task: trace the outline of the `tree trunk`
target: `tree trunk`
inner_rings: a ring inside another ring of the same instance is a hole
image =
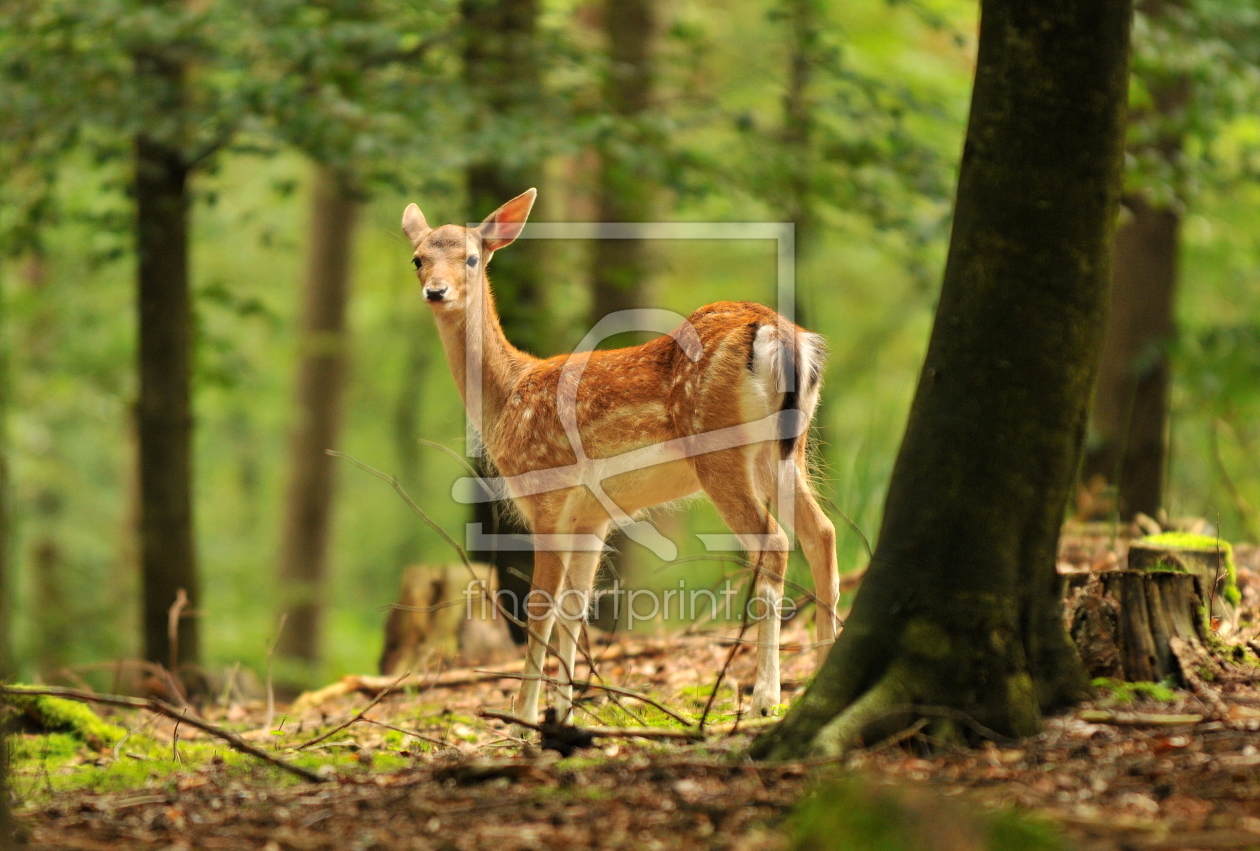
[[[948,706],[1005,735],[1029,735],[1039,729],[1042,712],[1087,696],[1089,683],[1064,629],[1055,557],[1058,534],[1080,452],[1105,316],[1110,238],[1118,201],[1132,8],[1129,0],[983,0],[979,56],[947,266],[933,333],[888,493],[877,549],[846,626],[814,683],[780,726],[753,743],[758,757],[791,758],[809,752],[840,753],[863,737],[893,729],[922,713],[916,706]],[[957,736],[951,720],[931,715],[938,736]]]
[[[192,501],[191,312],[188,273],[188,166],[180,151],[143,133],[137,138],[135,182],[139,293],[139,392],[137,414],[140,478],[140,557],[144,600],[143,613],[144,658],[167,666],[174,657],[168,636],[168,613],[182,588],[190,602],[178,624],[177,663],[196,664],[200,655],[198,624],[195,615],[200,595],[194,542]],[[151,58],[140,63],[168,86],[178,88],[181,70]]]
[[[1173,210],[1153,206],[1137,195],[1124,201],[1131,215],[1118,228],[1114,242],[1111,302],[1093,406],[1090,438],[1083,468],[1083,480],[1089,484],[1100,478],[1117,489],[1116,506],[1121,520],[1131,520],[1138,511],[1154,517],[1162,506],[1162,494],[1169,379],[1168,347],[1175,329],[1173,315],[1177,273],[1179,217]]]
[[[788,33],[788,65],[787,83],[783,101],[783,118],[782,141],[786,158],[785,215],[795,226],[795,244],[798,259],[807,253],[816,238],[818,216],[812,187],[816,159],[814,147],[815,125],[815,109],[811,89],[818,61],[821,21],[821,11],[816,0],[786,0],[783,11]],[[803,321],[798,312],[797,321]]]
[[[654,75],[653,46],[656,24],[655,0],[605,0],[602,6],[602,25],[609,67],[603,88],[605,109],[617,118],[616,130],[599,144],[598,222],[649,222],[653,216],[654,185],[643,167],[651,141],[642,123],[651,105]],[[639,239],[608,239],[596,241],[591,259],[591,295],[590,328],[612,312],[647,307],[647,281],[650,269],[647,244]],[[623,534],[615,531],[609,542],[612,549],[607,558],[612,570],[598,580],[600,589],[610,588],[614,578],[623,578],[634,570],[634,552]],[[606,606],[598,625],[607,629],[615,628],[610,609]]]
[[[537,34],[538,0],[461,0],[460,8],[465,34],[463,53],[465,78],[478,105],[476,130],[483,131],[491,121],[525,115],[538,104],[541,82]],[[540,279],[543,242],[528,239],[495,256],[493,274],[496,305],[504,331],[512,343],[538,356],[549,352],[549,330]],[[540,182],[541,166],[538,162],[517,162],[510,165],[497,160],[486,160],[470,166],[466,174],[470,217],[478,220],[506,201]],[[495,565],[500,589],[511,593],[504,601],[513,617],[520,618],[522,610],[509,601],[524,601],[533,567],[533,552],[496,548],[469,553],[474,559]],[[519,522],[508,504],[480,503],[473,506],[471,522],[480,524],[484,534],[528,534],[528,529]],[[512,635],[519,644],[525,641],[524,631],[513,623]],[[484,474],[486,470],[478,461],[478,472]]]
[[[346,313],[357,208],[357,202],[341,177],[322,167],[315,170],[311,202],[311,217],[299,344],[300,356],[296,388],[296,419],[290,443],[290,471],[286,500],[280,570],[284,607],[288,616],[277,646],[281,655],[313,667],[320,660],[320,630],[334,491],[334,463],[325,451],[336,446],[341,422],[341,392],[344,381],[346,353]]]
[[[606,0],[603,6],[603,26],[608,54],[609,71],[604,82],[605,107],[617,118],[617,129],[599,148],[600,159],[598,213],[600,222],[646,222],[652,218],[654,190],[642,167],[646,137],[642,122],[651,103],[654,72],[652,54],[655,26],[654,0]],[[593,325],[611,312],[644,307],[648,262],[646,246],[641,240],[609,239],[595,242],[591,273],[592,305],[590,320]]]

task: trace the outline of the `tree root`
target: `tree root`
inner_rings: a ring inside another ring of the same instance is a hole
[[[898,668],[888,671],[880,681],[819,730],[810,744],[808,751],[810,756],[839,758],[856,746],[865,732],[873,723],[887,719],[898,707],[904,707],[911,702],[911,697]]]

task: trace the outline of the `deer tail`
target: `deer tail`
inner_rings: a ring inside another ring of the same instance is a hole
[[[800,410],[806,424],[812,420],[818,401],[826,352],[823,337],[793,326],[764,324],[755,333],[750,360],[752,371],[762,380],[767,392],[781,396],[778,411]],[[780,422],[779,446],[782,459],[790,458],[796,450],[798,442],[805,437],[799,418],[783,417]]]

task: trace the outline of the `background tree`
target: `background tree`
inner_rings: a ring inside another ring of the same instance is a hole
[[[461,0],[463,73],[472,107],[472,136],[481,154],[466,170],[467,210],[469,221],[479,221],[506,201],[538,183],[543,159],[527,127],[544,108],[538,19],[539,0]],[[551,330],[541,279],[544,243],[525,239],[513,247],[520,250],[495,255],[492,276],[497,308],[507,339],[525,351],[541,356],[552,353]],[[504,600],[522,600],[529,589],[528,576],[532,574],[533,551],[498,548],[472,553],[475,558],[495,565],[500,588],[514,593]],[[506,503],[483,502],[473,505],[471,521],[480,524],[483,534],[522,535],[529,532]],[[523,643],[524,631],[513,623],[513,637]],[[520,611],[510,612],[519,619]]]
[[[92,4],[70,3],[53,8],[16,0],[5,5],[4,16],[16,37],[8,65],[11,99],[5,116],[16,133],[29,135],[23,151],[53,158],[84,136],[100,158],[130,157],[134,248],[136,260],[137,374],[136,408],[139,478],[139,553],[142,594],[143,655],[152,662],[195,664],[201,651],[196,615],[201,596],[194,541],[192,497],[192,313],[188,273],[190,180],[230,140],[239,117],[231,72],[202,73],[222,57],[237,54],[231,16],[217,18],[218,5],[193,6],[172,0],[148,0],[108,9]],[[175,648],[168,637],[168,612],[182,589],[190,602],[179,620]]]
[[[322,625],[335,494],[335,461],[326,451],[337,446],[342,422],[342,393],[349,369],[347,319],[358,210],[374,188],[406,181],[406,170],[422,156],[439,157],[458,142],[409,127],[411,115],[443,116],[440,102],[453,96],[446,79],[433,64],[432,50],[451,36],[454,20],[437,9],[412,9],[403,14],[391,3],[363,0],[297,5],[258,0],[251,7],[262,35],[261,56],[269,73],[258,89],[259,111],[280,143],[290,143],[313,160],[306,266],[303,278],[294,421],[291,432],[278,579],[286,620],[278,641],[283,677],[294,685],[311,682],[321,658]]]
[[[1079,453],[1105,314],[1108,248],[1119,194],[1131,5],[1123,0],[1060,3],[987,0],[982,4],[979,55],[947,266],[935,325],[890,488],[876,553],[841,636],[816,680],[780,727],[753,745],[757,756],[783,758],[814,750],[835,754],[869,731],[916,715],[915,704],[955,707],[1003,734],[1026,735],[1038,729],[1042,712],[1086,696],[1088,683],[1062,625],[1055,562],[1058,533]]]
[[[289,487],[287,491],[280,570],[287,617],[277,645],[280,654],[312,665],[319,661],[321,616],[334,490],[334,461],[325,450],[336,447],[341,423],[341,393],[347,368],[346,311],[358,201],[345,178],[325,168],[316,169],[312,190],[307,269],[303,285],[303,304],[297,396],[297,420],[293,428]]]
[[[603,84],[603,99],[610,129],[596,142],[599,160],[597,215],[600,222],[651,222],[657,181],[653,177],[661,145],[651,124],[654,69],[653,55],[657,18],[654,0],[607,1],[601,6],[601,24],[607,51],[607,67]],[[641,240],[618,239],[596,241],[591,262],[591,325],[615,311],[644,307],[649,269],[648,246]]]
[[[1102,485],[1114,489],[1114,497],[1099,500],[1092,508],[1098,514],[1114,508],[1125,521],[1141,512],[1153,517],[1163,508],[1171,364],[1176,332],[1175,312],[1184,219],[1209,185],[1238,180],[1239,154],[1221,151],[1217,143],[1225,127],[1257,106],[1254,90],[1234,81],[1256,75],[1260,60],[1260,22],[1242,7],[1205,0],[1147,0],[1137,3],[1132,95],[1128,134],[1129,162],[1121,223],[1114,239],[1110,309],[1082,476],[1084,485],[1097,493]]]

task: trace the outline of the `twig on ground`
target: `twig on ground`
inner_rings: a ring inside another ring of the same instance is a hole
[[[273,660],[274,654],[287,618],[287,612],[281,614],[273,641],[268,645],[267,664],[266,693],[267,697],[265,718],[263,728],[263,732],[270,731],[274,717]]]
[[[179,621],[188,603],[188,598],[185,589],[179,588],[175,600],[168,610],[168,620],[169,670],[174,673],[179,667],[178,655],[179,647]]]
[[[750,625],[749,612],[749,605],[760,569],[759,562],[754,567],[754,572],[748,587],[748,592],[743,609],[743,617],[739,633],[718,675],[704,708],[697,726],[702,732],[719,689]],[[737,725],[740,719],[736,719]],[[737,694],[737,704],[739,703]]]
[[[694,723],[680,714],[657,701],[640,693],[622,687],[585,680],[580,681],[575,680],[571,683],[576,687],[593,688],[635,699],[654,707],[666,714],[688,728],[694,728]],[[499,673],[500,677],[510,679],[527,679],[523,674],[505,674]],[[555,686],[558,682],[554,677],[540,676],[542,680]]]
[[[363,716],[362,720],[367,723],[384,728],[445,748],[450,746],[448,742],[427,735],[416,731],[403,728]]]
[[[179,727],[184,719],[182,716],[175,723],[172,735],[172,742],[173,758],[176,763],[182,765],[183,761],[178,749],[178,743]],[[182,715],[186,715],[186,711]]]
[[[308,769],[293,764],[248,743],[237,734],[193,716],[187,716],[171,704],[155,698],[142,699],[113,695],[101,695],[72,689],[52,688],[22,688],[0,685],[0,693],[5,694],[55,697],[82,702],[149,711],[192,726],[226,742],[234,749],[272,764],[309,782],[322,783],[328,779]]]
[[[1210,707],[1212,715],[1218,720],[1225,720],[1228,716],[1228,706],[1218,693],[1207,686],[1196,668],[1195,654],[1187,643],[1181,638],[1174,636],[1169,639],[1169,648],[1178,663],[1183,677],[1192,690]]]
[[[680,730],[669,728],[641,727],[636,728],[630,727],[591,726],[576,728],[594,737],[609,738],[629,737],[650,739],[695,740],[703,738],[703,734],[693,728],[685,730]],[[482,709],[477,713],[482,717],[495,719],[542,732],[542,725],[525,721],[515,715],[491,710]]]
[[[1090,723],[1118,726],[1143,726],[1156,727],[1194,725],[1202,722],[1205,717],[1201,714],[1158,714],[1122,711],[1098,710],[1082,710],[1077,716],[1080,720]]]
[[[398,683],[410,675],[409,670],[399,677],[388,687],[376,695],[366,706],[347,721],[327,732],[291,749],[294,752],[303,750],[327,739],[339,732],[351,726],[356,722],[364,717],[366,713],[397,687]]]

